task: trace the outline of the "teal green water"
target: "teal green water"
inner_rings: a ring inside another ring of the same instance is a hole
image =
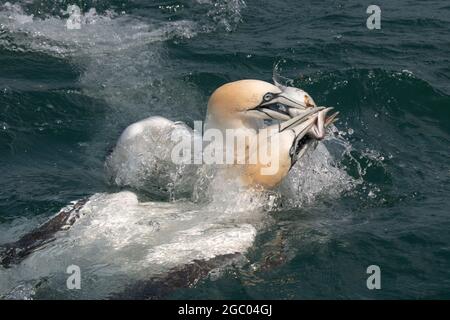
[[[333,106],[342,113],[336,125],[349,148],[336,165],[359,183],[336,198],[324,192],[301,206],[281,208],[270,213],[274,219],[271,226],[258,234],[256,242],[248,254],[249,262],[259,262],[268,253],[280,252],[280,248],[271,246],[270,239],[282,233],[287,257],[283,264],[255,273],[250,266],[226,272],[217,279],[201,280],[194,288],[176,290],[170,298],[279,299],[356,298],[450,298],[450,149],[450,5],[445,1],[377,1],[382,11],[382,30],[367,30],[366,23],[368,1],[292,1],[187,0],[183,1],[59,1],[19,1],[1,2],[0,13],[0,243],[10,242],[45,220],[71,201],[100,192],[118,190],[109,184],[104,171],[104,160],[124,128],[135,121],[155,114],[190,123],[204,118],[208,95],[221,84],[243,78],[271,79],[274,63],[282,61],[282,74],[294,79],[294,85],[303,88],[321,105]],[[74,34],[67,31],[61,11],[74,2],[85,11],[95,7],[98,15],[96,24],[87,24]],[[379,265],[382,273],[382,290],[368,290],[366,268],[373,264]],[[165,195],[156,190],[144,196],[154,200],[166,200]],[[50,298],[44,292],[38,298]]]

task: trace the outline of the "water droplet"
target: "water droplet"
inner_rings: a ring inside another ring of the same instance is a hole
[[[354,133],[354,130],[351,128],[348,129],[348,134],[351,135]]]

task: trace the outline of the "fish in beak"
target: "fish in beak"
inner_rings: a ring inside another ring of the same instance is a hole
[[[301,112],[296,116],[286,121],[267,127],[272,130],[275,130],[278,139],[279,157],[280,168],[288,171],[281,170],[272,177],[259,176],[256,180],[268,186],[273,186],[284,177],[292,166],[303,156],[310,146],[312,146],[314,141],[322,139],[325,135],[325,129],[336,120],[337,112],[329,117],[325,115],[334,108],[316,107],[312,107]]]
[[[325,135],[325,128],[337,120],[338,111],[327,118],[327,113],[334,108],[318,107],[310,95],[303,90],[295,87],[285,86],[281,84],[274,79],[274,83],[281,92],[273,93],[269,92],[264,95],[261,103],[256,107],[248,111],[259,113],[260,118],[285,121],[281,123],[281,127],[288,127],[294,123],[298,125],[301,120],[305,121],[316,113],[315,121],[308,130],[307,135],[318,140],[323,139]]]

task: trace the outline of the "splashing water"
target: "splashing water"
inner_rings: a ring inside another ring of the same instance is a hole
[[[171,146],[167,138],[170,132],[158,131],[137,131],[132,141],[120,140],[112,154],[107,159],[106,166],[110,181],[116,186],[135,190],[108,194],[102,193],[93,195],[82,210],[80,219],[68,230],[58,233],[56,240],[35,252],[20,264],[10,269],[0,269],[0,295],[23,298],[46,296],[65,296],[63,271],[70,264],[78,264],[86,275],[83,298],[102,298],[121,290],[128,283],[147,279],[175,266],[190,263],[195,259],[206,260],[219,255],[247,252],[254,242],[258,232],[271,222],[269,212],[274,211],[281,205],[293,208],[313,201],[320,195],[339,196],[341,192],[353,188],[356,183],[343,169],[336,165],[336,152],[332,155],[324,145],[338,145],[335,138],[329,139],[306,154],[292,169],[288,177],[278,189],[273,191],[245,190],[208,167],[176,166],[170,161]],[[244,1],[196,1],[202,5],[210,5],[207,23],[184,20],[165,22],[148,20],[112,11],[99,14],[93,9],[77,16],[79,28],[68,27],[68,19],[57,16],[38,18],[26,13],[20,5],[7,3],[0,8],[0,29],[13,36],[15,50],[39,52],[68,59],[81,70],[79,81],[81,93],[106,102],[110,109],[104,124],[86,152],[93,152],[108,141],[107,137],[133,122],[154,114],[165,114],[167,106],[179,106],[172,109],[185,111],[184,105],[197,106],[203,103],[200,94],[172,74],[165,58],[165,41],[175,39],[189,39],[203,32],[211,32],[220,27],[231,32],[240,21]],[[172,202],[149,202],[139,197],[154,193],[167,195]],[[175,128],[195,137],[187,126],[177,124]],[[9,37],[0,37],[0,46],[11,46]],[[171,114],[172,119],[178,117],[177,112]],[[200,109],[193,109],[194,113],[200,114]]]

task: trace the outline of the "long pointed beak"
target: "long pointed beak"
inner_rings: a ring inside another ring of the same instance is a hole
[[[252,114],[260,118],[268,119],[272,119],[284,121],[288,120],[302,114],[306,110],[310,110],[317,107],[315,103],[308,93],[300,89],[293,87],[280,86],[281,92],[275,95],[273,99],[262,103],[257,107],[251,110]]]
[[[300,110],[304,110],[310,108],[316,107],[316,104],[310,95],[306,92],[298,88],[292,87],[288,87],[284,86],[281,93],[277,95],[276,99],[274,99],[274,102],[280,103],[287,106],[290,110],[295,111],[295,109]],[[296,112],[292,117],[297,115]]]
[[[268,127],[269,128],[277,129],[280,133],[288,130],[292,130],[297,136],[301,134],[301,138],[307,134],[314,138],[319,140],[323,138],[325,134],[325,129],[339,119],[336,118],[339,113],[340,112],[336,112],[330,116],[326,117],[327,113],[333,109],[332,107],[315,107],[299,112],[298,115],[290,119],[279,124]],[[303,129],[307,128],[306,131]]]

